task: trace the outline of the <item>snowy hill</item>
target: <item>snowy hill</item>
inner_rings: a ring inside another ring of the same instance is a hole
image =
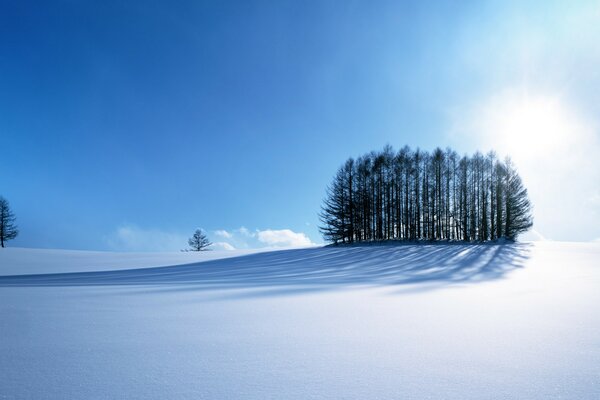
[[[543,242],[532,244],[492,245],[413,245],[311,248],[246,254],[239,253],[195,255],[184,254],[143,255],[15,249],[0,252],[0,398],[242,398],[246,399],[367,398],[501,399],[600,398],[600,244]]]
[[[269,249],[259,249],[227,251],[179,252],[152,253],[148,252],[135,253],[67,250],[16,248],[6,248],[0,251],[0,275],[18,275],[71,272],[98,271],[155,267],[167,265],[176,265],[187,264],[210,260],[234,257],[261,252]]]

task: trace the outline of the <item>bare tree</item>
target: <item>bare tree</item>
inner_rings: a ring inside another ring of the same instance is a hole
[[[3,249],[5,246],[5,241],[11,240],[15,238],[18,234],[18,230],[15,224],[16,218],[10,209],[8,201],[4,197],[0,196],[0,245]]]
[[[527,190],[523,185],[521,179],[511,161],[508,157],[505,162],[506,168],[505,181],[505,237],[510,240],[515,240],[518,235],[530,229],[533,224],[533,219],[531,214],[532,206],[528,198]]]
[[[188,240],[188,244],[192,251],[204,251],[209,250],[208,247],[212,244],[204,233],[201,229],[196,229],[192,237]]]
[[[336,244],[342,242],[344,243],[353,241],[354,233],[352,206],[352,199],[351,194],[352,190],[353,160],[348,160],[345,165],[339,169],[332,183],[327,189],[327,196],[322,207],[319,217],[323,225],[319,228],[326,240]]]

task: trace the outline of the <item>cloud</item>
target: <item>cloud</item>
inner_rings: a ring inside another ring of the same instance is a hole
[[[229,243],[225,242],[215,242],[210,248],[214,250],[220,250],[231,251],[235,250],[235,247]]]
[[[227,239],[232,238],[232,234],[225,230],[217,230],[213,233],[217,236],[222,237]]]
[[[267,229],[264,230],[256,229],[252,231],[242,225],[240,228],[231,230],[218,230],[213,232],[224,239],[213,245],[220,248],[229,250],[236,249],[261,248],[268,247],[292,247],[309,246],[314,244],[306,234],[302,232],[295,232],[290,229],[279,229],[281,230]]]
[[[262,231],[257,231],[258,239],[261,242],[269,246],[276,247],[290,247],[309,246],[313,244],[306,234],[294,232],[290,229],[274,230],[267,229]]]
[[[142,228],[133,224],[123,224],[104,238],[109,249],[115,251],[148,252],[160,252],[179,251],[188,248],[188,235],[177,232],[169,231],[153,228]],[[271,229],[262,230],[256,229],[252,231],[242,226],[238,229],[230,230],[221,229],[213,231],[214,235],[220,238],[210,248],[215,250],[228,251],[239,249],[274,247],[280,248],[287,247],[293,247],[310,246],[314,244],[306,234],[288,229],[275,230]]]
[[[158,229],[146,229],[130,224],[123,224],[105,238],[108,248],[114,251],[132,251],[147,252],[154,251],[159,252],[178,251],[187,247],[187,242],[188,238],[180,233],[165,231]]]
[[[243,226],[236,231],[238,232],[244,236],[247,237],[255,237],[256,235],[256,233],[251,232],[246,228]]]

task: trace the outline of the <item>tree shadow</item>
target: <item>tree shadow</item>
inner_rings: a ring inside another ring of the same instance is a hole
[[[313,248],[276,251],[183,265],[110,271],[8,276],[0,276],[0,287],[68,286],[152,286],[159,290],[205,290],[231,288],[263,289],[276,294],[297,293],[307,290],[329,290],[358,285],[400,285],[429,282],[443,285],[462,282],[478,282],[500,278],[512,270],[523,266],[530,253],[530,244],[446,244],[395,244],[376,246],[363,245]]]

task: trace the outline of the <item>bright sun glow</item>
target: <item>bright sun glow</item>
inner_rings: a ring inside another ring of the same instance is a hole
[[[504,154],[509,154],[516,159],[545,157],[569,146],[581,134],[581,127],[577,117],[562,103],[558,97],[546,96],[536,96],[508,94],[495,99],[485,111],[484,122],[484,132],[495,149]]]
[[[495,150],[499,157],[511,156],[528,189],[534,208],[535,229],[550,239],[568,229],[570,235],[576,235],[578,228],[560,215],[557,210],[572,209],[571,219],[579,221],[592,221],[597,217],[595,205],[598,197],[598,185],[592,182],[600,182],[600,173],[596,164],[600,153],[600,146],[595,121],[585,116],[569,98],[555,93],[527,91],[521,88],[512,88],[500,92],[477,103],[467,119],[464,139],[468,139],[473,147],[482,151]],[[556,231],[555,226],[561,226],[561,232]]]

